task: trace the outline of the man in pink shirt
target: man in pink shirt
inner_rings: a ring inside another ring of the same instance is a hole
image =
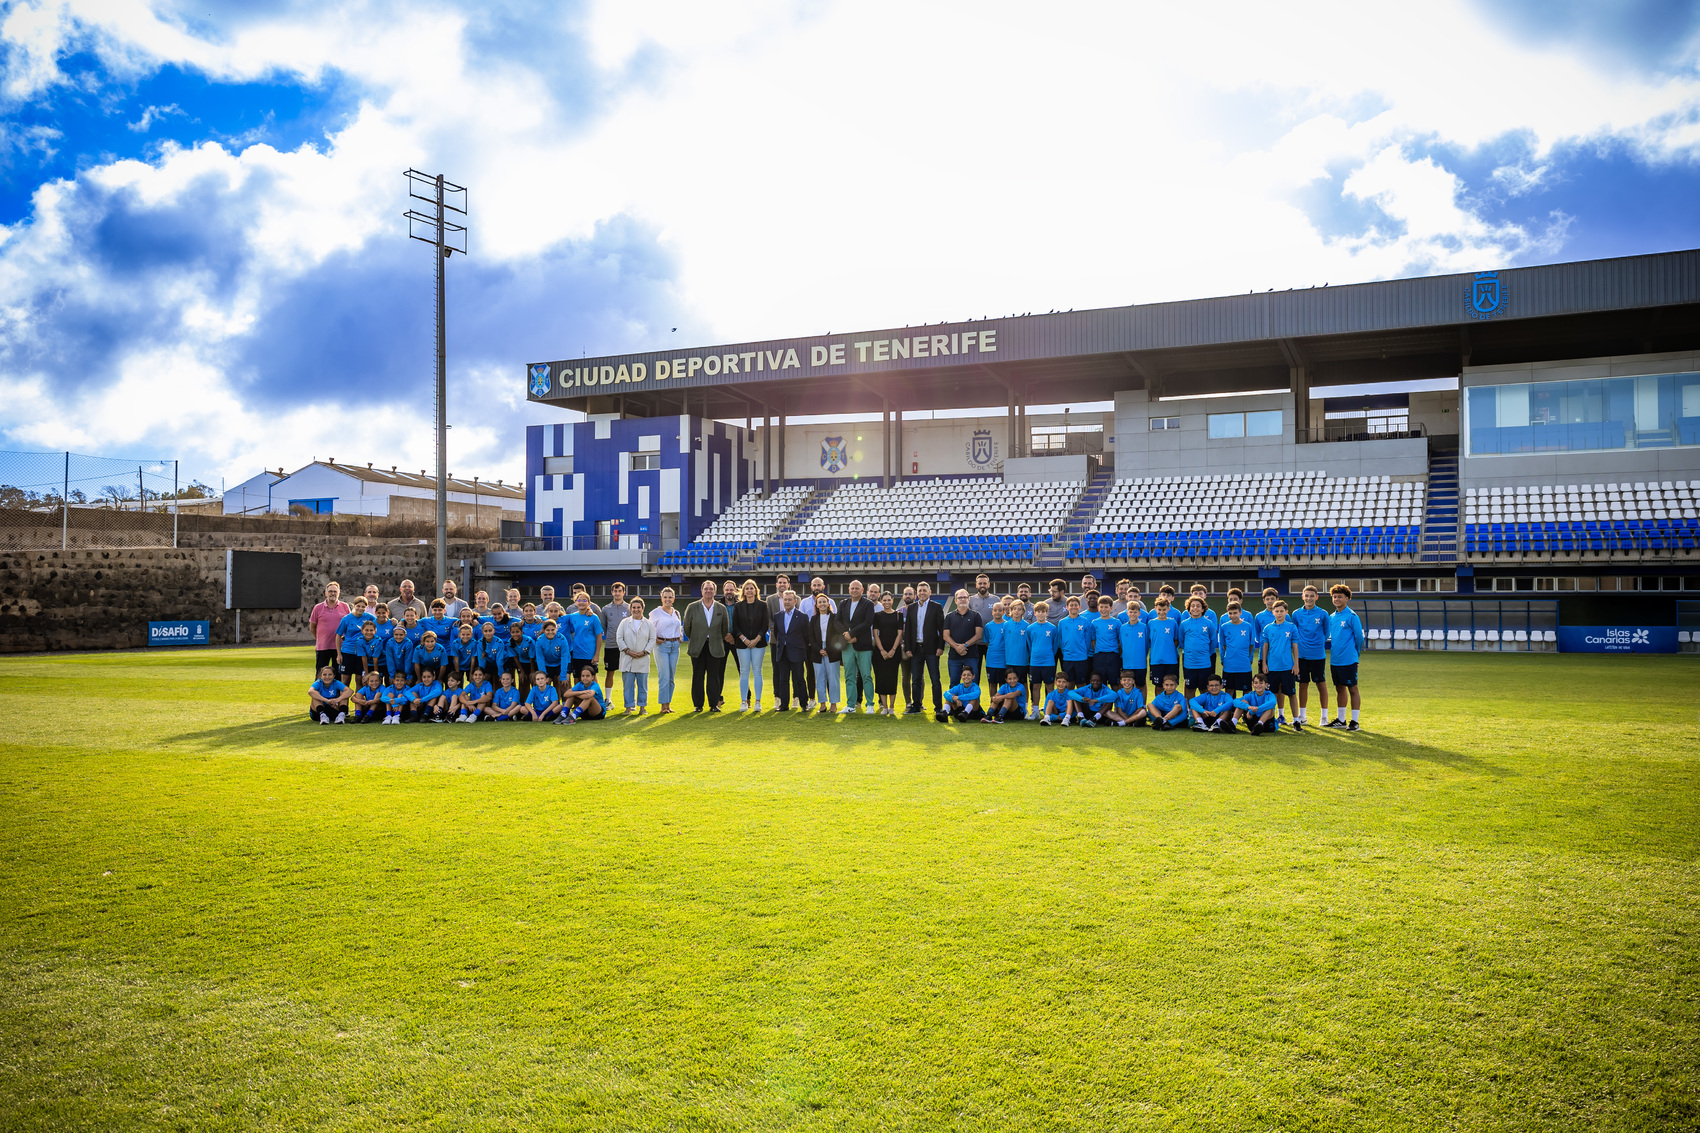
[[[340,585],[333,580],[325,587],[325,599],[313,607],[309,617],[309,627],[313,630],[315,639],[315,673],[321,671],[325,664],[336,664],[336,635],[342,618],[351,612],[349,605],[340,600]]]

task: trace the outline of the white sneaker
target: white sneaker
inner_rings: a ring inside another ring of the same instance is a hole
[[[850,714],[855,711],[854,707],[847,705],[840,709],[838,714]]]
[[[331,722],[327,712],[321,711],[319,715],[319,723],[322,725],[327,725]]]
[[[338,713],[334,720],[334,723],[340,725],[346,722],[346,713]]]
[[[1071,725],[1071,720],[1065,717],[1061,722],[1061,726],[1067,727]]]

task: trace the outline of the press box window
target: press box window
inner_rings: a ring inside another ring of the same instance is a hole
[[[545,475],[562,475],[569,476],[574,473],[573,456],[544,457],[543,468]]]
[[[1223,413],[1209,414],[1207,420],[1207,438],[1212,439],[1228,439],[1259,436],[1279,436],[1282,429],[1281,410],[1270,410],[1239,413]]]
[[[1167,417],[1154,417],[1149,419],[1151,431],[1176,430],[1180,428],[1180,419],[1177,415]]]
[[[659,470],[661,466],[659,453],[628,453],[630,471]]]

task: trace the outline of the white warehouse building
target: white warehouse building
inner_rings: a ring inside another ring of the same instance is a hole
[[[222,508],[226,515],[298,514],[331,515],[357,515],[394,519],[435,520],[436,478],[423,470],[416,474],[394,468],[385,470],[366,465],[339,464],[333,460],[315,461],[293,472],[267,470],[225,491]],[[501,520],[523,521],[525,496],[523,486],[474,478],[470,480],[450,476],[448,484],[449,525],[498,528]]]

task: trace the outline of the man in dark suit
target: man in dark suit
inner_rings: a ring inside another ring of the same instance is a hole
[[[863,585],[858,579],[849,582],[847,599],[839,606],[838,615],[846,626],[850,647],[843,655],[844,703],[841,714],[851,714],[864,702],[869,713],[876,711],[876,699],[872,678],[872,639],[871,622],[876,603],[863,597]]]
[[[939,660],[944,648],[942,607],[933,602],[930,584],[923,582],[917,586],[916,603],[905,622],[905,645],[912,655],[909,686],[907,690],[907,712],[913,714],[923,712],[923,668],[930,677],[935,712],[941,708],[943,699],[940,678]]]
[[[793,688],[800,708],[808,702],[808,692],[804,673],[807,662],[807,618],[797,607],[797,597],[793,590],[783,592],[781,610],[774,618],[771,631],[774,685],[777,708],[780,712],[788,711]]]
[[[719,712],[723,697],[725,660],[730,634],[730,617],[725,603],[715,601],[717,587],[713,581],[704,581],[701,590],[701,599],[687,606],[682,623],[682,631],[692,663],[692,700],[697,713],[702,711],[706,699],[710,712]]]

